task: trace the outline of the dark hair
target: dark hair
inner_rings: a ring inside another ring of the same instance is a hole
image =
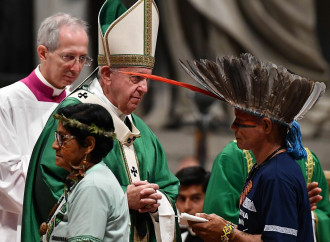
[[[210,176],[210,172],[206,171],[203,167],[199,166],[190,166],[192,167],[187,167],[180,170],[176,173],[176,176],[179,180],[181,185],[202,185],[204,193],[206,190],[209,180]]]
[[[97,104],[83,103],[79,103],[81,104],[71,105],[61,108],[57,112],[58,114],[63,115],[67,118],[76,120],[84,124],[89,125],[93,124],[100,128],[110,132],[114,132],[114,126],[112,118],[109,112],[103,107]],[[88,136],[93,136],[95,139],[95,147],[91,154],[91,162],[96,163],[100,162],[105,156],[109,153],[113,146],[113,138],[100,135],[93,133],[87,130],[69,126],[70,125],[64,125],[65,129],[67,129],[71,134],[75,136],[77,141],[81,146],[85,146],[85,138]]]
[[[275,121],[273,121],[273,125],[274,123],[277,129],[277,138],[280,143],[280,144],[282,147],[286,147],[286,138],[289,131],[289,126],[288,126],[285,124],[280,123]]]

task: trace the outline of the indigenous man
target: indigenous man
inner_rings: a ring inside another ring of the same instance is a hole
[[[235,119],[231,127],[235,134],[238,148],[242,149],[251,150],[255,157],[256,163],[252,168],[245,182],[239,201],[239,217],[237,227],[232,223],[217,215],[199,214],[210,221],[202,223],[190,223],[194,232],[206,241],[215,241],[219,239],[226,241],[313,241],[311,211],[305,182],[300,167],[294,159],[286,150],[298,140],[292,141],[292,137],[288,137],[287,134],[294,120],[302,117],[314,104],[324,92],[325,88],[324,83],[313,82],[305,78],[290,73],[283,67],[270,63],[261,61],[249,54],[243,54],[239,57],[228,57],[218,58],[216,63],[208,60],[196,61],[190,64],[192,72],[184,64],[183,66],[187,72],[221,99],[235,107]]]
[[[170,241],[181,240],[180,233],[175,213],[175,202],[178,191],[179,180],[169,171],[163,149],[157,138],[142,120],[132,113],[137,107],[147,90],[147,79],[126,74],[122,71],[132,71],[150,74],[154,65],[154,55],[159,21],[157,8],[154,0],[140,0],[127,10],[119,0],[110,0],[105,2],[99,13],[99,68],[97,78],[95,72],[83,83],[81,88],[76,91],[62,102],[59,107],[82,102],[97,103],[105,107],[111,114],[114,121],[115,131],[117,139],[112,150],[104,160],[115,175],[127,195],[131,218],[131,226],[130,241]],[[50,117],[35,147],[29,170],[25,194],[22,238],[26,241],[36,241],[39,236],[39,225],[46,220],[51,207],[62,193],[63,187],[62,179],[66,176],[65,171],[56,167],[54,160],[54,153],[51,148],[57,123],[54,119]]]
[[[203,212],[208,213],[206,214],[214,213],[236,224],[238,222],[239,212],[238,206],[240,194],[246,178],[252,167],[256,162],[255,158],[252,152],[247,150],[242,150],[237,147],[237,141],[233,140],[227,145],[216,158],[213,164],[211,177],[205,197]],[[303,173],[306,184],[313,187],[316,183],[321,190],[321,194],[322,200],[317,203],[317,206],[312,208],[312,216],[315,223],[315,229],[314,234],[318,242],[328,241],[330,237],[330,209],[328,185],[320,163],[316,155],[307,148],[305,148],[307,155],[306,160],[305,158],[299,159],[297,161]]]
[[[34,146],[50,114],[55,108],[66,96],[66,86],[70,85],[76,80],[85,64],[89,65],[91,62],[87,55],[88,45],[87,26],[85,22],[79,19],[63,13],[59,13],[45,19],[40,26],[37,39],[38,43],[37,52],[41,62],[33,72],[25,78],[0,90],[0,183],[0,227],[1,241],[20,241],[20,234],[23,199],[25,180],[31,154]]]

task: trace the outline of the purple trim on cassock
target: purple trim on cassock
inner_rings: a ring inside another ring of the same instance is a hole
[[[59,103],[66,97],[66,93],[65,89],[59,96],[52,96],[53,94],[53,89],[44,84],[37,76],[34,70],[30,75],[20,81],[24,83],[32,92],[34,94],[38,101],[49,102],[54,102]]]

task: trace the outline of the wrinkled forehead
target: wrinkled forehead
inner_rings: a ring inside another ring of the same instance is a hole
[[[237,119],[241,120],[245,120],[258,121],[260,118],[256,116],[246,112],[236,109],[235,110],[235,115]]]

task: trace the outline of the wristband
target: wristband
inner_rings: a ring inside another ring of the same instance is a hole
[[[221,233],[220,237],[222,242],[225,242],[229,241],[230,237],[231,234],[233,230],[235,225],[232,223],[230,222],[224,226]]]

